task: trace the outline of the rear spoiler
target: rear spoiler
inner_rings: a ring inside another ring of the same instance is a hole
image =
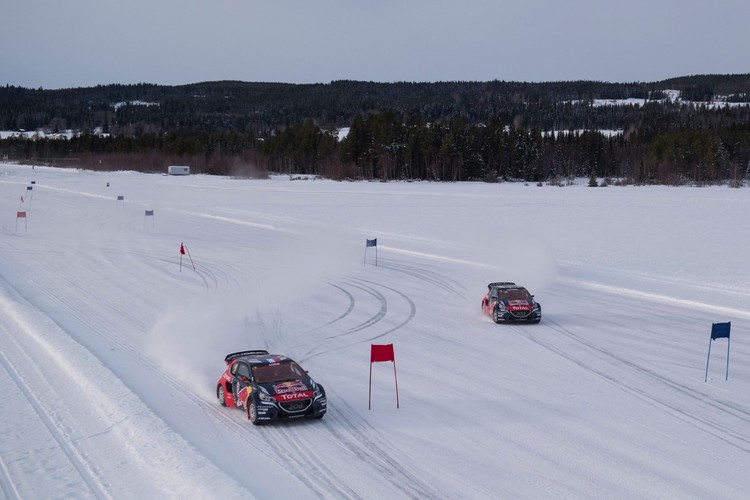
[[[508,286],[515,286],[515,282],[493,282],[488,284],[488,289],[492,289],[493,287]]]
[[[224,359],[225,363],[230,364],[231,361],[240,357],[255,355],[267,355],[270,353],[265,350],[247,350],[245,351],[241,351],[232,353],[227,355]]]

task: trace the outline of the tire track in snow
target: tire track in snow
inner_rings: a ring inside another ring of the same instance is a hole
[[[463,299],[468,300],[466,288],[456,281],[441,274],[420,266],[406,264],[390,259],[383,259],[379,267],[403,273],[416,278],[436,287],[444,290]]]
[[[340,477],[320,460],[320,455],[310,447],[300,444],[308,438],[290,430],[299,426],[320,425],[319,421],[310,422],[302,421],[293,421],[254,427],[245,417],[245,413],[235,408],[224,408],[217,402],[210,403],[196,395],[189,393],[187,395],[209,415],[214,416],[234,437],[239,442],[243,442],[262,453],[266,459],[279,466],[320,498],[327,498],[337,493],[339,498],[363,498],[346,485],[346,478]],[[296,453],[289,452],[296,449]],[[180,383],[171,379],[175,383]]]
[[[20,499],[21,497],[9,472],[1,456],[0,457],[0,490],[3,494],[6,499],[11,500],[16,499]]]
[[[14,480],[4,461],[0,451],[0,493],[2,493],[4,498],[11,500],[12,499],[22,499],[21,495],[19,492]],[[12,376],[3,363],[8,379],[12,379]],[[4,356],[2,351],[0,351],[0,360]],[[14,379],[14,385],[19,385]],[[3,327],[3,333],[6,333]],[[20,390],[16,392],[20,393]]]
[[[356,412],[351,407],[344,398],[340,398],[334,417],[326,423],[334,437],[340,442],[341,446],[353,452],[362,461],[375,466],[380,475],[380,479],[387,479],[392,486],[402,493],[405,497],[417,500],[426,499],[444,499],[444,495],[434,489],[430,484],[426,483],[413,473],[409,471],[405,462],[407,458],[402,461],[394,457],[401,453],[384,440],[373,436],[379,436],[378,432],[366,421],[356,416]]]
[[[733,404],[729,402],[719,400],[702,391],[678,382],[659,374],[630,360],[616,354],[587,340],[582,338],[557,322],[551,321],[555,328],[568,337],[621,363],[664,384],[688,397],[698,400],[744,421],[750,425],[750,409],[746,409]]]
[[[0,363],[10,376],[18,390],[30,404],[40,421],[47,430],[69,462],[75,469],[92,494],[97,498],[111,498],[102,480],[97,474],[92,464],[85,458],[85,454],[76,448],[73,441],[67,434],[64,429],[58,426],[57,420],[45,407],[38,396],[29,389],[30,385],[25,383],[19,371],[10,361],[5,354],[10,344],[17,354],[24,357],[26,361],[23,365],[28,369],[34,369],[38,377],[44,378],[44,374],[40,372],[35,361],[13,337],[4,326],[0,326],[5,340],[5,350],[0,352]]]
[[[416,304],[411,298],[402,292],[391,287],[367,280],[360,280],[360,281],[384,288],[393,292],[400,296],[408,303],[410,311],[406,319],[392,328],[367,339],[365,341],[370,341],[375,340],[400,329],[411,321],[416,316]]]
[[[568,351],[541,340],[527,330],[514,326],[512,327],[533,342],[565,358],[584,369],[660,408],[664,409],[684,421],[745,452],[750,453],[750,439],[743,433],[733,431],[696,411],[661,398],[652,391],[627,382],[621,378],[605,372],[580,359]],[[661,385],[667,387],[687,400],[703,404],[750,425],[750,411],[727,402],[721,401],[693,388],[668,378],[580,337],[564,326],[552,320],[546,319],[545,322],[549,324],[550,328],[588,349],[602,354],[611,362],[645,376]]]
[[[348,338],[353,334],[361,332],[369,333],[372,328],[384,320],[388,314],[388,301],[385,295],[375,287],[379,287],[395,294],[402,299],[410,307],[406,318],[394,326],[376,334],[354,340],[344,345],[339,345],[335,347],[324,345],[314,347],[298,359],[301,363],[319,355],[339,350],[343,348],[376,340],[401,329],[416,316],[416,304],[409,296],[394,288],[369,280],[351,278],[346,284],[368,294],[376,299],[379,307],[376,313],[364,321],[342,332],[325,337],[324,342]]]
[[[352,334],[374,325],[382,320],[387,315],[388,305],[385,296],[374,288],[369,286],[364,286],[355,282],[350,282],[349,284],[354,287],[367,293],[376,299],[381,308],[371,317],[357,325],[348,329],[341,333],[327,336],[324,340],[328,340]]]
[[[372,287],[363,285],[356,283],[356,280],[353,279],[335,287],[345,292],[350,300],[349,306],[346,313],[340,316],[341,319],[350,315],[352,311],[356,308],[357,302],[353,294],[343,288],[343,286],[348,286],[363,292],[376,299],[378,310],[370,317],[352,327],[350,327],[339,333],[326,336],[322,340],[322,344],[317,345],[309,350],[299,358],[298,362],[304,362],[313,357],[336,350],[325,346],[326,341],[330,345],[332,340],[348,336],[376,324],[386,316],[388,308],[387,300],[384,295]],[[329,326],[339,321],[335,321],[323,326]],[[323,327],[319,327],[314,330],[319,330]]]
[[[263,429],[264,434],[269,434],[271,438],[276,435],[277,439],[271,439],[275,442],[284,442],[289,454],[298,457],[298,465],[305,464],[307,479],[320,478],[325,480],[313,490],[322,497],[330,497],[335,491],[341,499],[361,499],[366,497],[359,494],[347,484],[346,479],[341,477],[325,464],[325,460],[320,460],[319,451],[305,439],[301,439],[296,427],[305,427],[310,424],[321,425],[318,421],[309,422],[301,421],[291,421],[267,424]]]
[[[337,289],[346,295],[348,299],[348,306],[344,312],[337,317],[330,321],[311,330],[308,330],[308,332],[319,330],[326,327],[330,326],[337,322],[342,320],[348,316],[354,309],[355,305],[355,300],[354,296],[342,287],[335,284],[329,284],[333,287]]]

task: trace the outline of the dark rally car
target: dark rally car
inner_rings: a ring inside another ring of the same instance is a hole
[[[488,315],[497,323],[516,321],[523,321],[535,323],[540,323],[542,316],[541,306],[527,290],[526,288],[511,282],[494,282],[488,284],[488,290],[482,301],[482,311]]]
[[[224,406],[241,408],[245,410],[249,419],[255,426],[272,420],[298,418],[322,418],[327,411],[327,401],[324,387],[318,384],[293,360],[285,356],[269,353],[264,350],[249,350],[228,354],[225,358],[227,368],[217,383],[216,394],[220,403]]]

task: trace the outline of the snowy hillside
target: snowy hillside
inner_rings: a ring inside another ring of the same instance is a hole
[[[515,184],[346,183],[278,177],[260,181],[201,176],[172,177],[128,172],[102,173],[0,164],[0,399],[0,496],[12,498],[745,498],[750,451],[750,276],[749,189],[703,188],[547,186]],[[323,419],[252,427],[242,411],[220,407],[214,394],[227,352],[258,348],[292,356],[328,391],[329,411]],[[543,306],[544,318],[539,325],[497,325],[481,314],[480,303],[488,282],[509,280],[525,285]],[[372,343],[394,343],[400,402],[396,409],[392,366],[386,362],[373,365],[372,410],[368,410],[369,348]],[[713,341],[708,382],[704,380],[711,323],[732,322],[729,380],[725,380],[727,340]],[[374,247],[364,253],[367,238],[378,238],[376,267]],[[180,243],[189,250],[180,263]]]

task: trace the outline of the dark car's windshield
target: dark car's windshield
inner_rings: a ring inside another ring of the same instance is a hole
[[[520,289],[498,289],[498,295],[500,299],[508,301],[509,300],[521,300],[530,301],[532,297],[528,291],[524,288]]]
[[[284,362],[265,365],[253,366],[252,370],[256,383],[270,383],[288,381],[299,380],[305,376],[305,371],[295,362],[290,360]]]

